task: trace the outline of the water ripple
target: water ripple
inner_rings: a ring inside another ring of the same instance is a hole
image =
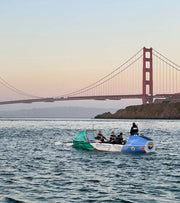
[[[92,120],[36,120],[6,120],[0,119],[0,151],[1,155],[0,160],[0,202],[21,202],[25,203],[40,202],[118,202],[131,202],[136,203],[147,202],[174,202],[172,203],[180,202],[180,160],[179,137],[180,128],[179,121],[145,120],[139,121],[139,128],[143,130],[145,134],[155,139],[157,148],[156,153],[145,155],[135,154],[111,153],[76,149],[63,143],[71,142],[76,133],[92,126]],[[125,137],[127,140],[129,129],[126,128],[131,125],[131,121],[127,120],[93,120],[93,125],[101,129],[105,133],[110,134],[112,130],[125,132]]]

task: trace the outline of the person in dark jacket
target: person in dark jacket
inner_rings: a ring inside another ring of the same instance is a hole
[[[113,130],[112,133],[111,133],[109,142],[113,144],[117,143],[116,142],[116,136]]]
[[[99,131],[99,132],[95,138],[96,139],[101,140],[99,141],[104,142],[104,140],[107,140],[104,135],[103,136],[101,131]]]
[[[124,144],[123,139],[123,133],[122,132],[117,136],[116,141],[116,143],[119,144]]]
[[[137,126],[135,122],[133,122],[130,132],[131,135],[138,135],[138,131],[139,131]]]

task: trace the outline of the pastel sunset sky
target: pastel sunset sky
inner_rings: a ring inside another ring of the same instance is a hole
[[[92,83],[111,72],[140,49],[145,46],[152,47],[160,52],[176,63],[180,65],[180,0],[153,0],[149,1],[143,0],[28,0],[0,0],[0,77],[15,87],[31,94],[45,97],[56,96],[82,88]],[[17,99],[21,97],[12,92],[0,84],[0,100]]]

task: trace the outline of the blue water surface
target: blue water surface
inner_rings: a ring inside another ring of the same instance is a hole
[[[128,139],[132,120],[105,120],[83,119],[0,119],[0,202],[25,202],[29,203],[34,202],[120,202],[169,202],[173,203],[180,202],[180,120],[138,120],[138,125],[141,133],[154,139],[156,144],[156,152],[151,154],[143,155],[93,151],[88,151],[74,148],[68,144],[79,131],[92,128],[102,130],[103,134],[109,137],[113,129],[117,134],[122,131],[125,139]]]

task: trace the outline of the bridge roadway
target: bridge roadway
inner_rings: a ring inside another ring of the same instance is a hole
[[[28,99],[20,100],[4,101],[0,102],[0,105],[14,104],[21,103],[26,103],[43,102],[50,102],[61,101],[78,100],[107,100],[105,99],[112,100],[129,99],[142,99],[143,95],[141,94],[138,94],[134,95],[112,95],[94,96],[83,96],[69,97],[65,97],[55,98],[51,97],[34,99]],[[165,98],[170,97],[176,95],[180,96],[178,95],[180,94],[156,94],[158,95],[154,95],[153,98]],[[146,95],[147,97],[149,96],[147,95]]]

